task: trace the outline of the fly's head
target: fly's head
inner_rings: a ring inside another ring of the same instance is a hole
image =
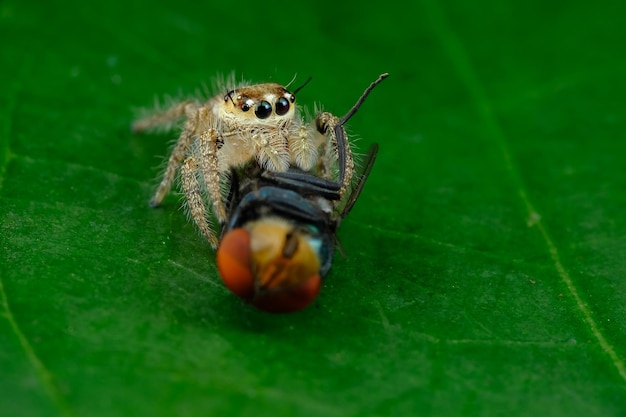
[[[317,235],[315,230],[295,226],[289,221],[279,218],[263,218],[230,231],[223,237],[217,253],[217,265],[225,285],[235,294],[245,301],[262,310],[275,313],[286,313],[301,310],[310,304],[317,296],[321,287],[320,264],[320,253],[323,240]]]

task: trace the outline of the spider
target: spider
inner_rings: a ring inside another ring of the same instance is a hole
[[[227,189],[230,169],[243,166],[254,160],[263,171],[286,174],[284,181],[299,182],[298,175],[294,173],[290,179],[287,172],[292,166],[304,172],[314,171],[320,183],[332,180],[334,163],[339,161],[341,182],[337,191],[341,197],[349,187],[354,171],[354,162],[343,124],[347,118],[342,121],[331,113],[321,111],[311,122],[305,122],[296,103],[296,95],[311,79],[291,92],[286,87],[276,83],[267,83],[251,85],[244,83],[233,88],[223,88],[224,93],[215,96],[207,101],[188,100],[177,103],[165,110],[135,121],[132,126],[133,131],[138,132],[152,130],[160,126],[170,127],[177,121],[186,118],[180,135],[172,151],[161,181],[150,202],[153,207],[158,207],[170,189],[178,171],[190,214],[202,234],[215,250],[218,245],[218,238],[209,219],[205,200],[211,204],[213,213],[221,226],[228,219],[222,190]],[[386,78],[387,74],[382,74],[366,91],[358,103],[363,101],[375,84]],[[345,145],[337,148],[337,134],[345,136]]]

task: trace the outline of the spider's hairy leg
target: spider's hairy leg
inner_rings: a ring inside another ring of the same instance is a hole
[[[285,129],[281,127],[276,129],[261,129],[250,136],[254,142],[255,146],[256,159],[259,165],[265,169],[276,172],[285,172],[289,167],[290,162],[289,145],[289,132]]]
[[[193,156],[186,158],[181,167],[181,184],[186,197],[189,212],[194,221],[202,234],[208,241],[215,250],[218,244],[217,236],[211,227],[206,216],[206,211],[203,200],[200,185],[197,176],[199,165],[198,159]]]
[[[188,119],[185,124],[180,136],[170,155],[167,166],[162,179],[153,197],[150,202],[151,207],[158,207],[169,190],[170,190],[178,168],[185,157],[188,153],[191,144],[192,144],[198,123],[197,116],[198,111],[194,111],[192,115],[188,115]]]
[[[327,112],[323,112],[318,115],[315,121],[316,126],[319,133],[327,135],[330,144],[329,148],[332,159],[342,165],[341,159],[339,152],[343,153],[346,162],[340,168],[340,177],[343,170],[343,178],[338,179],[341,181],[341,188],[339,193],[342,197],[350,185],[354,171],[354,161],[348,137],[344,127],[339,118]],[[338,149],[338,140],[337,135],[343,135],[341,139],[342,145],[342,150]],[[329,166],[333,161],[325,161],[324,164]],[[328,151],[325,156],[328,158]]]
[[[191,101],[184,101],[174,105],[165,110],[140,119],[132,123],[132,132],[141,132],[150,130],[159,126],[168,126],[184,116],[193,113],[199,107],[198,103]]]
[[[318,152],[320,144],[315,140],[317,136],[320,136],[315,129],[309,125],[305,125],[301,121],[295,125],[289,137],[289,143],[288,143],[291,161],[295,163],[298,168],[307,171],[315,167],[319,155]]]
[[[223,142],[223,140],[215,128],[211,128],[203,132],[199,137],[200,166],[206,187],[213,205],[214,213],[220,222],[226,221],[226,213],[222,197],[220,185],[220,180],[219,163],[217,154],[218,150],[217,143],[219,141]]]

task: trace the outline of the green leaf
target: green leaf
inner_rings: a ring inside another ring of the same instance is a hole
[[[623,416],[626,411],[626,215],[626,148],[624,4],[619,2],[472,2],[423,0],[413,3],[302,2],[245,4],[181,1],[171,5],[145,2],[69,2],[4,2],[0,5],[1,73],[0,116],[0,408],[2,416],[193,416],[204,415],[307,416]],[[129,129],[135,107],[150,106],[155,97],[190,94],[217,75],[232,72],[257,82],[314,79],[298,96],[311,109],[316,102],[335,114],[343,114],[378,73],[390,73],[349,124],[361,150],[379,141],[380,155],[361,198],[338,232],[348,257],[337,257],[317,303],[301,313],[278,316],[255,311],[225,290],[216,272],[214,254],[186,218],[175,194],[159,210],[147,207],[172,135],[133,135]]]

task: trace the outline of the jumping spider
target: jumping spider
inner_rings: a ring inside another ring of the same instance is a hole
[[[181,183],[191,215],[203,235],[214,249],[218,247],[218,238],[210,222],[205,205],[205,199],[211,203],[213,212],[221,225],[226,221],[227,215],[222,192],[231,168],[242,166],[254,160],[264,171],[284,173],[293,166],[305,172],[314,171],[321,181],[330,180],[333,175],[332,166],[342,159],[341,185],[338,195],[343,195],[350,185],[354,171],[354,162],[342,121],[331,113],[321,112],[310,122],[305,122],[296,103],[296,94],[305,84],[291,92],[285,87],[276,83],[249,85],[245,83],[234,88],[225,88],[223,93],[217,95],[205,102],[190,100],[178,103],[165,110],[133,122],[132,129],[136,132],[151,130],[159,126],[170,126],[179,119],[187,118],[171,154],[161,182],[151,200],[151,205],[155,207],[159,205],[171,187],[179,168]],[[345,149],[337,149],[337,133],[343,134],[346,139]],[[383,73],[361,98],[360,103],[374,86],[388,75]]]

